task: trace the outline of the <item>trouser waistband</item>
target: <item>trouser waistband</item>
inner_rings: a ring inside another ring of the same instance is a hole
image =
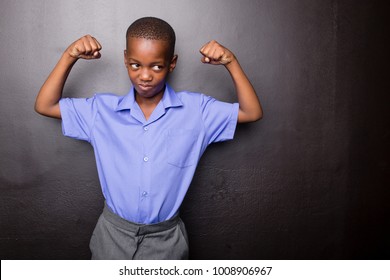
[[[103,213],[104,218],[116,226],[121,228],[133,232],[137,236],[164,231],[171,228],[175,226],[179,223],[180,219],[179,215],[177,214],[170,219],[159,223],[153,224],[142,224],[134,223],[124,219],[116,214],[112,212],[112,211],[105,202]]]

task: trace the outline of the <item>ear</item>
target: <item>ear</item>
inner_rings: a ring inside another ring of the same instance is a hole
[[[127,50],[124,50],[124,63],[127,68]]]
[[[170,63],[169,68],[169,72],[173,72],[174,68],[175,69],[178,57],[178,55],[174,55]]]

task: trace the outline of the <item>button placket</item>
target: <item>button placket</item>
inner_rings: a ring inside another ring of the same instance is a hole
[[[143,158],[143,160],[145,163],[149,161],[149,158],[146,153]],[[149,129],[149,125],[148,127],[147,125],[143,127],[144,132],[147,132]],[[145,146],[144,148],[144,152],[148,153],[147,152],[146,150],[145,152]]]
[[[142,183],[140,187],[140,190],[139,197],[141,205],[140,204],[141,209],[146,209],[148,206],[150,202],[148,202],[149,200],[149,176],[146,175],[150,173],[151,165],[152,163],[150,162],[151,158],[149,153],[151,152],[150,147],[151,149],[150,144],[148,140],[151,136],[149,133],[149,125],[146,125],[142,127],[143,133],[142,132],[143,150],[143,157],[142,159],[143,163],[142,174],[143,172],[142,179]]]

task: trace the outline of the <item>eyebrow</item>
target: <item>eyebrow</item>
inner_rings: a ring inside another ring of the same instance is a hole
[[[163,60],[159,60],[161,61],[155,61],[150,63],[150,65],[163,64],[165,64],[165,61]],[[126,58],[130,61],[130,60],[135,63],[139,64],[143,64],[141,62],[131,57]]]

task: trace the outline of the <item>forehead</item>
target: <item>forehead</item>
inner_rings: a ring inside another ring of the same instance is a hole
[[[137,59],[145,58],[154,59],[165,59],[169,54],[169,42],[162,40],[157,40],[131,37],[127,39],[127,55],[132,58]]]

